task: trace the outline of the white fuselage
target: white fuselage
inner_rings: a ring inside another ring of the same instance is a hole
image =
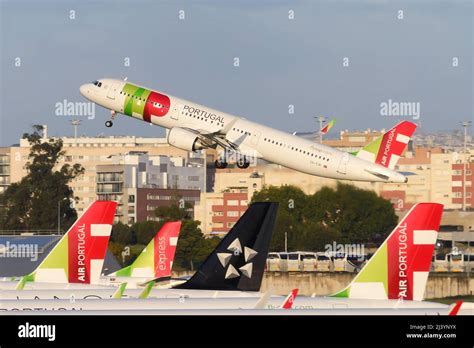
[[[254,309],[261,298],[252,296],[246,297],[184,297],[175,295],[174,297],[164,297],[141,299],[132,298],[112,299],[99,299],[95,298],[81,299],[75,296],[73,302],[71,299],[39,300],[0,300],[0,311],[33,310],[40,310],[44,311],[55,310],[175,310],[211,310],[234,309]],[[296,298],[292,308],[304,310],[339,309],[407,309],[434,308],[447,309],[447,305],[432,302],[418,301],[374,300],[341,299],[321,297],[307,297],[301,296]],[[263,308],[267,309],[279,309],[285,297],[276,296],[270,298]]]
[[[235,116],[166,94],[170,101],[169,111],[163,116],[152,116],[148,119],[139,113],[131,113],[130,116],[169,129],[178,128],[191,129],[202,134],[210,134],[215,133],[224,134],[227,140],[237,145],[241,154],[251,157],[261,158],[274,163],[308,174],[335,179],[376,182],[393,182],[402,183],[407,181],[406,177],[399,173],[377,164],[366,161],[339,150],[304,139],[300,137]],[[88,99],[106,108],[119,113],[125,113],[125,103],[128,96],[123,91],[128,82],[111,79],[101,79],[101,88],[89,83],[81,86],[81,93]]]

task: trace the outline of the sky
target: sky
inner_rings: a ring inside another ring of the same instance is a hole
[[[0,147],[13,144],[35,124],[47,124],[50,136],[71,136],[74,132],[69,120],[80,118],[79,135],[106,135],[163,136],[163,129],[129,118],[119,116],[111,129],[103,125],[110,115],[108,110],[97,106],[94,116],[57,114],[57,104],[66,102],[78,103],[87,101],[79,94],[79,85],[104,77],[125,79],[135,83],[289,132],[317,129],[314,117],[323,115],[338,120],[331,133],[347,129],[358,130],[387,128],[404,119],[418,123],[422,132],[430,132],[460,128],[460,121],[473,119],[473,59],[474,1],[448,0],[385,1],[381,0],[298,0],[144,1],[0,0]],[[382,112],[382,103],[410,103],[420,112],[399,116]]]

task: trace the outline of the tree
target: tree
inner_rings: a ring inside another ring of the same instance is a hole
[[[114,224],[112,229],[111,236],[110,238],[111,242],[117,243],[123,245],[128,245],[135,244],[136,242],[136,237],[135,233],[129,226],[124,224],[120,222]]]
[[[334,228],[341,233],[341,243],[359,243],[372,241],[378,235],[384,237],[396,226],[398,219],[390,201],[378,196],[374,191],[359,189],[352,185],[338,183],[336,190],[326,187],[315,193],[310,199],[310,207],[314,208],[312,211],[316,220],[320,221],[326,226]]]
[[[285,232],[288,237],[288,250],[295,250],[299,239],[303,233],[304,224],[305,220],[303,214],[304,208],[308,199],[307,195],[300,189],[294,186],[289,185],[285,185],[280,187],[270,186],[266,186],[260,191],[255,192],[252,198],[251,202],[266,201],[278,202],[279,206],[276,223],[270,246],[270,250],[275,251],[282,251],[285,247]]]
[[[390,202],[378,196],[372,191],[359,189],[351,185],[339,183],[336,189],[324,187],[313,195],[307,195],[297,187],[292,186],[272,187],[265,187],[260,191],[255,193],[251,202],[264,201],[272,201],[279,202],[279,211],[270,247],[271,251],[283,251],[285,244],[285,234],[287,232],[288,250],[323,251],[326,245],[335,241],[339,243],[359,243],[373,241],[378,237],[387,235],[397,223],[397,217]]]
[[[35,125],[32,133],[26,133],[22,136],[30,142],[29,160],[26,165],[28,173],[20,182],[10,185],[0,199],[3,206],[2,223],[4,229],[52,229],[57,228],[58,214],[58,204],[59,206],[61,228],[68,229],[77,218],[77,214],[71,203],[78,200],[73,195],[73,191],[69,185],[71,181],[75,179],[84,172],[84,168],[78,164],[64,164],[58,168],[59,163],[65,153],[62,140],[53,138],[43,141],[42,132],[44,127]]]
[[[146,245],[150,242],[150,240],[154,238],[158,231],[160,230],[164,223],[164,221],[141,221],[143,222],[138,222],[133,225],[133,230],[136,236],[136,243]]]
[[[179,205],[179,201],[175,201],[170,205],[157,207],[155,210],[155,216],[163,220],[171,221],[175,221],[189,219],[190,217],[187,209],[192,208],[192,206],[187,201],[182,209]]]

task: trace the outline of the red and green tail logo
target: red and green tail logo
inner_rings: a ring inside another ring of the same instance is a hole
[[[393,170],[404,151],[416,128],[416,124],[404,120],[395,126],[371,143],[367,145],[356,154],[356,156],[370,162],[379,164]]]
[[[111,276],[126,277],[141,277],[153,279],[171,276],[171,271],[181,226],[181,221],[175,222],[166,222],[137,258],[131,265],[120,270],[110,275]]]
[[[419,203],[411,209],[394,230],[348,287],[331,296],[364,299],[389,299],[422,300],[424,294],[432,257],[443,210],[443,205],[435,203]]]
[[[144,121],[151,122],[151,116],[161,117],[164,116],[168,113],[171,103],[169,97],[163,94],[158,93],[145,88],[136,86],[132,84],[126,83],[122,91],[125,95],[124,108],[124,114],[131,116],[143,118]]]
[[[24,281],[48,282],[61,283],[82,283],[87,284],[94,283],[98,283],[107,249],[117,203],[110,201],[96,201],[91,204],[77,221],[73,225],[36,269],[29,275],[24,277]]]

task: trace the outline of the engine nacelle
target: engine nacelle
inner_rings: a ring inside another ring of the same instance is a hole
[[[174,127],[169,131],[167,139],[168,143],[173,146],[187,151],[194,151],[203,149],[207,147],[200,140],[198,136],[194,133],[185,129],[177,127]]]

